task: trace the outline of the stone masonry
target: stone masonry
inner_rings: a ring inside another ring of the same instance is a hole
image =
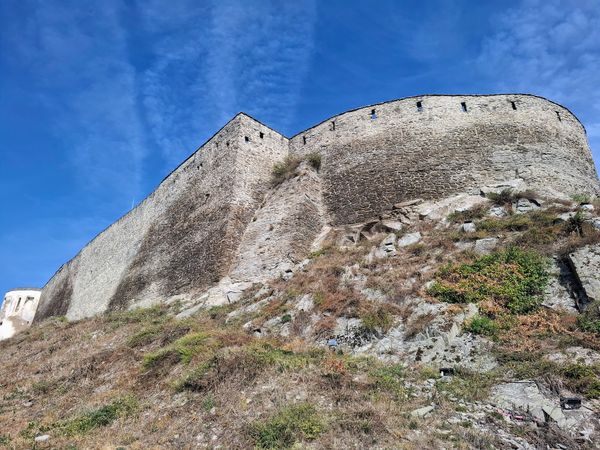
[[[289,139],[241,112],[177,168],[143,202],[93,239],[70,261],[63,265],[44,287],[35,321],[54,315],[63,315],[76,320],[110,310],[150,305],[176,297],[198,298],[225,279],[245,283],[272,277],[304,258],[323,227],[361,222],[382,214],[397,203],[416,198],[437,199],[482,186],[519,178],[538,193],[561,197],[573,194],[600,194],[600,188],[585,130],[576,117],[560,105],[533,95],[514,94],[481,96],[418,96],[361,108],[335,116]],[[270,182],[272,166],[289,155],[301,157],[310,153],[320,153],[323,165],[318,174],[305,166],[300,176],[272,189]]]

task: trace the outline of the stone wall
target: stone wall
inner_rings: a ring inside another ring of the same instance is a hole
[[[583,126],[566,108],[542,98],[529,95],[492,95],[488,96],[425,96],[409,98],[366,107],[338,115],[291,138],[289,152],[300,155],[316,151],[323,156],[322,171],[325,201],[335,224],[364,221],[390,208],[394,203],[413,198],[437,198],[478,186],[522,177],[528,185],[541,193],[564,195],[579,193],[600,193],[597,177]]]
[[[166,178],[148,198],[86,245],[77,256],[61,267],[44,288],[35,320],[58,314],[75,320],[102,312],[149,305],[177,296],[193,300],[201,297],[209,288],[230,283],[249,283],[273,276],[305,257],[322,227],[366,221],[390,209],[396,203],[414,198],[437,199],[480,186],[521,178],[538,193],[562,196],[578,193],[600,194],[598,180],[583,126],[566,108],[534,95],[512,95],[478,96],[422,96],[388,102],[340,114],[289,139],[244,114],[240,113]],[[289,154],[301,156],[316,152],[323,157],[319,174],[304,165],[299,176],[272,190],[270,184],[272,167]]]
[[[61,267],[44,288],[36,320],[55,315],[66,315],[70,320],[87,317],[106,311],[153,304],[178,294],[193,296],[201,293],[226,274],[235,255],[239,238],[264,196],[269,186],[272,165],[287,155],[288,139],[243,114],[239,114],[204,145],[168,176],[148,198],[86,245],[76,257]]]

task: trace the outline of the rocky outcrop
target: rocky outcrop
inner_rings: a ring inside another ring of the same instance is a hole
[[[576,250],[568,256],[568,260],[583,291],[586,297],[587,302],[600,300],[600,244],[592,244]]]

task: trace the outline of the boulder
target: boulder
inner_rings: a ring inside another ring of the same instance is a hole
[[[488,211],[487,215],[493,217],[499,217],[497,218],[505,217],[509,214],[508,213],[504,207],[497,205],[493,205]]]
[[[498,245],[499,239],[494,237],[490,237],[492,238],[487,238],[479,239],[475,241],[474,251],[479,254],[487,254],[493,251],[496,247]]]
[[[434,407],[430,405],[431,406],[427,406],[414,410],[410,413],[411,417],[423,418],[430,414],[434,409]]]
[[[534,381],[517,381],[500,384],[492,389],[491,402],[498,407],[509,410],[518,410],[530,415],[535,420],[542,423],[547,422],[556,422],[559,428],[573,430],[586,425],[594,413],[585,407],[577,410],[562,410],[560,406],[560,401],[558,397],[548,397],[543,394]]]
[[[515,179],[509,180],[495,184],[483,186],[478,189],[481,195],[486,195],[490,193],[499,193],[507,189],[509,189],[514,192],[522,192],[527,190],[527,185],[523,179],[519,178]]]
[[[418,218],[436,221],[443,220],[450,214],[454,212],[459,212],[469,210],[475,207],[488,202],[487,199],[478,195],[459,194],[437,201],[429,201],[421,204],[416,207],[419,217]]]
[[[412,245],[417,243],[421,241],[422,236],[420,232],[413,232],[415,233],[410,233],[403,236],[398,240],[397,245],[400,247],[404,247]]]
[[[576,300],[572,294],[571,287],[575,281],[572,272],[566,263],[556,258],[549,267],[550,278],[544,294],[543,306],[554,309],[561,310],[577,314],[578,310]]]
[[[513,211],[517,214],[522,214],[527,213],[536,209],[538,209],[541,207],[536,202],[529,199],[523,198],[519,198],[513,206]]]
[[[574,272],[577,279],[588,300],[591,301],[600,300],[600,244],[591,244],[576,250],[568,256],[568,260],[571,267]]]
[[[472,233],[476,231],[476,225],[472,222],[466,222],[461,226],[461,230],[466,233]]]

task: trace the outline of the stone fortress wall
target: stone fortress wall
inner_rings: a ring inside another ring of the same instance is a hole
[[[390,209],[394,203],[415,198],[436,199],[483,185],[521,178],[537,192],[566,196],[577,193],[600,194],[600,187],[583,125],[566,108],[540,97],[519,94],[479,96],[420,96],[373,105],[337,115],[289,139],[241,112],[175,170],[143,202],[95,238],[57,272],[44,288],[35,321],[54,315],[66,315],[70,320],[88,317],[104,311],[150,305],[178,295],[199,296],[225,279],[241,283],[260,280],[302,259],[323,227],[365,221]],[[322,156],[322,167],[318,175],[305,168],[301,176],[272,190],[270,185],[271,169],[288,155],[301,156],[316,152]]]
[[[268,189],[273,162],[281,160],[287,155],[287,139],[244,114],[239,114],[167,177],[162,182],[154,192],[136,207],[100,234],[80,251],[78,255],[61,267],[44,288],[36,320],[55,315],[63,315],[72,320],[91,316],[107,310],[116,310],[134,306],[147,306],[180,293],[192,294],[203,291],[216,282],[227,273],[237,242]]]
[[[516,95],[463,96],[418,96],[366,107],[340,114],[290,138],[290,153],[300,155],[316,151],[323,156],[322,173],[325,202],[335,224],[363,221],[401,201],[416,198],[440,198],[452,193],[487,184],[521,177],[534,190],[556,195],[580,193],[599,194],[598,180],[584,128],[577,118],[564,107],[540,97]]]

